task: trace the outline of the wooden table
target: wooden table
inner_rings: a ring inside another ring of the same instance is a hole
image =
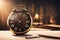
[[[40,36],[39,38],[34,38],[26,39],[26,37],[28,37],[32,35],[37,36],[39,35],[37,34],[41,35],[50,36],[52,36],[60,38],[60,31],[30,31],[26,34],[28,35],[24,35],[20,36],[22,35],[16,36],[18,35],[14,35],[9,31],[0,31],[0,40],[60,40],[60,39],[52,38]]]

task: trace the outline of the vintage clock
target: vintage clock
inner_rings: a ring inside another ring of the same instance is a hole
[[[19,6],[18,6],[16,7],[15,7],[8,17],[7,22],[8,27],[9,25],[10,31],[11,31],[15,34],[24,34],[28,32],[31,28],[32,22],[32,18],[28,11],[24,8]]]

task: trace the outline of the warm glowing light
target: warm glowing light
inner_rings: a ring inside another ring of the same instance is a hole
[[[0,6],[2,4],[2,0],[0,0]]]
[[[36,12],[35,17],[37,19],[39,19],[39,16]]]
[[[2,9],[4,5],[4,1],[2,0],[0,0],[0,11]]]
[[[53,17],[50,18],[50,23],[55,23],[55,21]]]
[[[2,22],[2,24],[6,23],[6,21],[11,9],[12,9],[13,5],[10,1],[4,0],[0,0],[0,19]]]

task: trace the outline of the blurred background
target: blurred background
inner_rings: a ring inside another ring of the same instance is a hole
[[[60,30],[60,1],[58,0],[0,0],[0,30],[8,30],[9,28],[7,25],[7,19],[13,8],[17,5],[21,5],[25,7],[29,12],[33,19],[33,25],[31,25],[35,28],[41,28],[53,30]]]

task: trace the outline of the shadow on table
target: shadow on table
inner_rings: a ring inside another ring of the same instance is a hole
[[[29,35],[30,34],[27,34],[23,35],[15,35],[13,36],[20,37],[25,37],[27,39],[39,38],[41,37],[45,38],[54,39],[60,39],[60,37],[51,36],[45,35],[38,34],[37,36]]]
[[[33,35],[27,34],[22,35],[18,34],[19,35],[14,35],[12,36],[20,37],[21,36],[22,37],[31,36]]]

